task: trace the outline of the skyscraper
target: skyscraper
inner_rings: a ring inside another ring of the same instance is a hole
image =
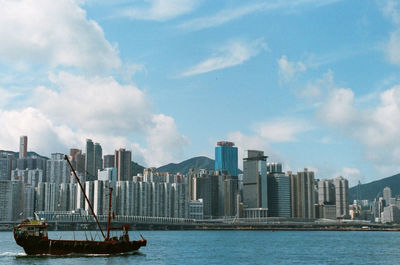
[[[202,199],[204,204],[203,203],[204,217],[207,218],[211,218],[214,216],[218,216],[218,197],[219,193],[218,186],[218,176],[215,175],[214,172],[209,172],[205,169],[201,169],[198,173],[191,172],[190,181],[191,189],[190,194],[192,196],[192,200],[197,200]]]
[[[390,204],[390,199],[392,198],[392,194],[391,189],[390,187],[385,187],[383,190],[383,197],[385,201],[386,206],[389,206]]]
[[[58,185],[62,183],[69,183],[70,181],[70,170],[71,170],[66,160],[64,160],[64,154],[58,153],[53,153],[50,160],[47,160],[46,173],[47,178],[47,182],[55,183],[57,189],[58,189]]]
[[[85,165],[85,173],[86,181],[91,180],[95,180],[95,174],[94,155],[94,145],[91,139],[86,139],[86,146]]]
[[[268,216],[275,217],[291,217],[291,211],[290,188],[290,178],[283,173],[269,173],[268,176]]]
[[[95,143],[94,148],[94,164],[95,176],[97,177],[98,171],[100,168],[101,170],[103,165],[102,154],[102,148],[100,144],[99,143]]]
[[[318,189],[318,204],[323,205],[327,204],[327,205],[331,204],[335,204],[335,195],[336,197],[335,191],[335,187],[332,180],[324,179],[323,180],[319,180],[317,183]]]
[[[0,153],[0,180],[10,180],[11,178],[11,174],[13,157],[12,155],[5,153]]]
[[[250,150],[246,150],[244,154],[243,163],[243,202],[245,207],[250,208],[268,208],[267,185],[267,175],[266,164],[267,156],[265,156],[263,151]]]
[[[26,158],[27,156],[27,148],[28,140],[27,136],[21,136],[20,139],[19,154],[19,158]]]
[[[218,171],[227,171],[229,175],[234,176],[238,176],[238,151],[237,147],[234,147],[234,142],[221,141],[217,143],[217,147],[215,147],[215,170]]]
[[[24,186],[22,181],[16,180],[8,181],[10,180],[0,180],[0,199],[1,203],[0,212],[0,221],[13,221],[22,217],[19,214],[24,210]]]
[[[82,150],[78,149],[70,149],[71,164],[72,164],[76,172],[78,172],[83,173],[85,170],[85,156],[86,155],[82,154]]]
[[[348,218],[349,214],[348,193],[348,180],[340,176],[334,179],[335,192],[336,210],[336,217]]]
[[[267,163],[267,172],[270,173],[283,173],[282,168],[282,164],[280,163]]]
[[[115,150],[115,160],[114,164],[117,169],[117,177],[118,181],[132,180],[131,179],[132,175],[131,174],[131,151],[128,151],[123,148],[118,149],[120,150]]]
[[[289,173],[290,178],[292,206],[292,217],[297,218],[309,218],[311,219],[315,217],[314,202],[315,204],[314,179],[314,172],[309,171],[306,167],[303,172],[298,172],[296,175]]]
[[[110,168],[115,167],[114,163],[115,157],[114,155],[104,155],[103,166],[103,168]]]

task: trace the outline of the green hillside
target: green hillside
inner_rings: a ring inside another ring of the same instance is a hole
[[[353,187],[349,189],[349,202],[352,203],[357,197],[357,192],[359,195],[359,199],[363,199],[374,200],[380,192],[380,196],[382,196],[383,189],[387,186],[391,188],[393,197],[399,195],[400,195],[400,174],[396,174],[396,175],[375,181],[366,184],[362,184],[358,186]]]
[[[173,163],[168,164],[160,167],[156,171],[163,172],[178,173],[186,174],[188,173],[190,168],[194,167],[198,169],[203,169],[214,170],[215,164],[214,160],[207,157],[201,156],[200,157],[196,157],[189,159],[177,164]]]
[[[16,160],[19,156],[19,153],[17,152],[5,150],[0,150],[0,153],[5,153],[13,155]],[[35,152],[28,151],[27,154],[28,157],[39,157],[47,159],[49,158],[38,154]]]

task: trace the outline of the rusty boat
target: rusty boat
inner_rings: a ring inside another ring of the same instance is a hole
[[[26,254],[31,255],[66,255],[70,254],[87,255],[108,255],[127,254],[135,252],[141,247],[146,246],[147,242],[140,234],[141,240],[131,241],[128,233],[129,225],[125,225],[117,229],[115,228],[111,228],[111,208],[112,188],[110,187],[109,205],[108,214],[107,230],[105,234],[101,227],[96,215],[90,202],[80,181],[67,156],[65,158],[69,164],[76,179],[83,193],[104,240],[65,240],[49,239],[47,229],[49,225],[47,224],[45,220],[24,220],[18,225],[14,227],[13,232],[16,243],[23,248]],[[110,237],[110,230],[121,230],[122,234],[118,237]]]

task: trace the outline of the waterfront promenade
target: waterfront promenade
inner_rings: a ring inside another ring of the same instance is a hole
[[[212,219],[201,220],[180,218],[158,217],[132,216],[115,216],[112,220],[112,226],[117,227],[128,224],[134,230],[273,230],[302,230],[311,231],[315,230],[336,231],[369,231],[373,230],[384,231],[400,231],[400,225],[373,223],[367,221],[345,220],[312,219],[286,218],[276,218],[272,217],[255,219],[241,218],[234,218]],[[49,230],[96,230],[97,226],[92,216],[88,215],[73,215],[61,212],[50,213],[38,212],[38,219],[44,218],[49,225]],[[13,226],[19,223],[19,221],[11,222],[3,222],[0,222],[0,230],[6,231],[11,230]],[[105,228],[107,223],[107,216],[99,214],[98,218],[101,226]]]

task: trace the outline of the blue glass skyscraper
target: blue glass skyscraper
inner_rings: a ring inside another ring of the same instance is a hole
[[[229,175],[234,176],[238,176],[238,151],[237,147],[234,147],[234,142],[221,141],[217,142],[217,146],[215,149],[215,170],[226,171],[227,171]]]

